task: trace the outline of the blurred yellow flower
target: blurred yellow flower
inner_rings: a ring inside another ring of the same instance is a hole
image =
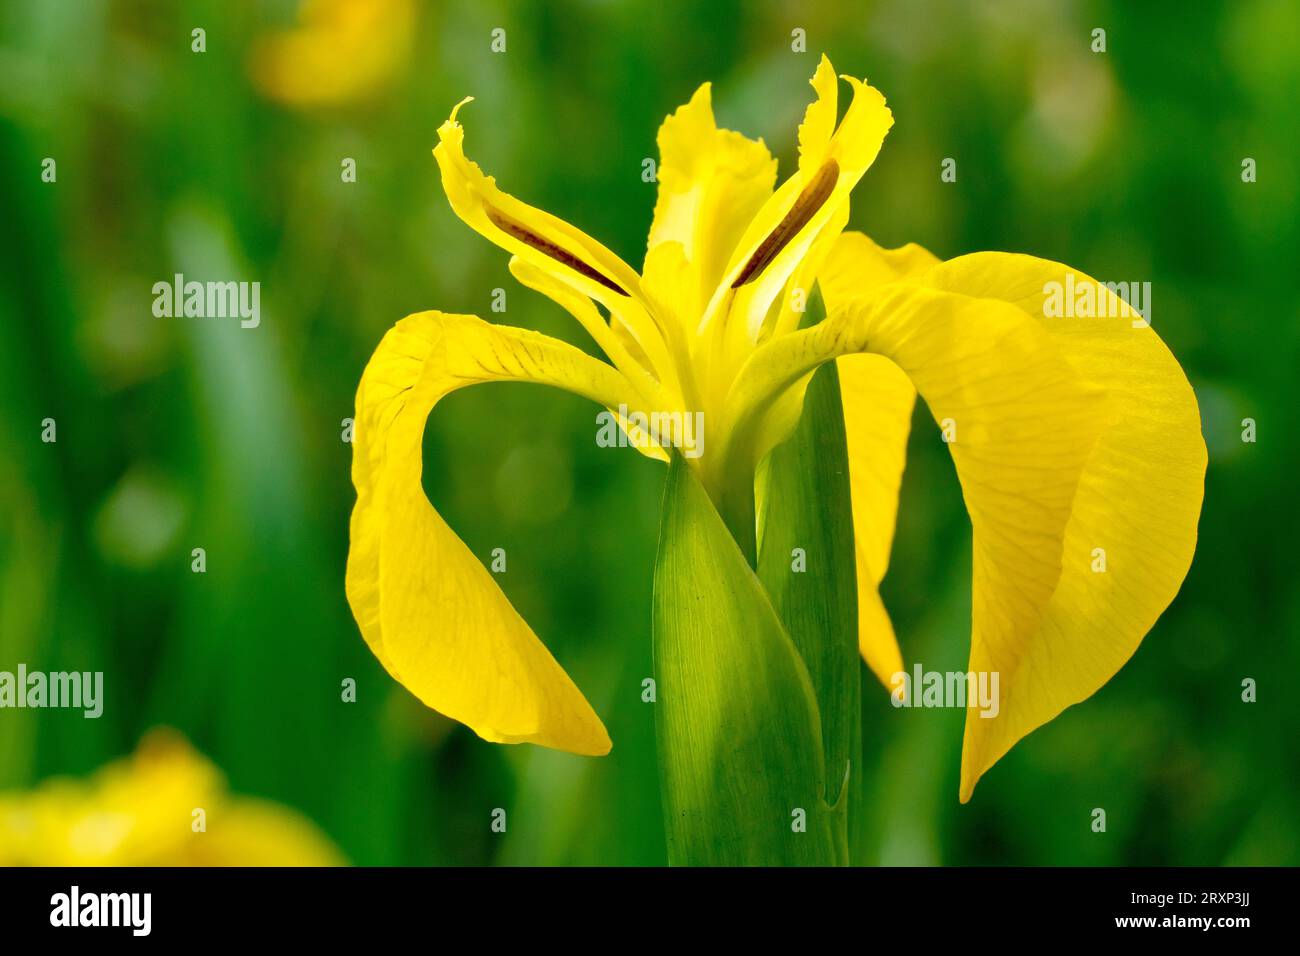
[[[408,58],[415,15],[411,0],[307,0],[301,5],[297,28],[263,37],[253,48],[249,70],[255,85],[267,97],[297,107],[333,105],[363,98],[391,81]]]
[[[135,754],[109,764],[87,779],[54,778],[28,793],[0,794],[0,866],[330,866],[346,864],[340,852],[318,828],[298,812],[268,801],[229,795],[221,772],[173,731],[159,730],[147,735]]]

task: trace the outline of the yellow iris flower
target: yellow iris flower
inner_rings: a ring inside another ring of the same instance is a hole
[[[338,850],[311,822],[297,812],[273,802],[227,794],[221,772],[172,731],[155,731],[145,738],[135,754],[105,766],[87,781],[53,778],[29,793],[0,794],[0,866],[334,866],[346,863]]]
[[[689,462],[751,562],[756,549],[755,498],[762,499],[761,463],[797,422],[810,373],[834,360],[840,375],[849,455],[862,657],[883,681],[902,668],[902,658],[878,589],[888,563],[912,409],[918,390],[936,421],[956,431],[949,445],[973,528],[973,604],[970,669],[1001,674],[1001,707],[993,720],[967,712],[960,797],[1021,737],[1096,691],[1125,663],[1179,588],[1193,556],[1206,460],[1196,401],[1185,375],[1158,335],[1101,284],[1093,317],[1052,317],[1045,304],[1051,284],[1092,282],[1071,267],[1024,255],[979,252],[943,262],[917,245],[888,250],[846,227],[850,192],[879,152],[893,119],[879,91],[847,76],[853,99],[839,122],[837,75],[824,57],[811,81],[816,95],[798,131],[799,167],[777,188],[775,161],[762,143],[716,126],[707,83],[659,129],[659,192],[641,272],[571,224],[508,195],[466,157],[459,105],[440,128],[434,153],[451,207],[470,227],[511,254],[511,273],[570,312],[609,357],[606,363],[554,338],[465,316],[426,311],[406,317],[385,335],[364,372],[357,394],[348,598],[365,640],[388,671],[426,704],[495,742],[531,742],[579,754],[604,755],[612,744],[598,716],[478,560],[432,508],[421,486],[424,423],[437,402],[458,388],[489,381],[541,382],[587,397],[608,409],[702,413],[710,436],[705,453]],[[801,309],[816,283],[828,315],[801,330]],[[1107,573],[1095,572],[1097,548],[1108,556]],[[650,443],[644,452],[665,459],[669,450]]]

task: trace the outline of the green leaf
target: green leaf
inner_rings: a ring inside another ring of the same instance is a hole
[[[669,862],[675,865],[736,865],[833,864],[847,861],[847,840],[843,811],[827,806],[821,723],[809,673],[761,585],[696,476],[680,456],[675,454],[669,468],[655,578],[653,613],[654,670],[657,683],[656,727]]]
[[[851,846],[859,846],[853,823],[862,821],[861,724],[861,666],[859,654],[856,567],[848,457],[842,401],[836,368],[832,362],[817,370],[807,388],[801,417],[790,437],[769,455],[764,478],[762,537],[759,548],[758,574],[783,624],[809,670],[821,718],[829,803],[839,804],[843,782],[848,781],[847,806]],[[811,299],[805,321],[815,321],[821,315],[820,296]]]

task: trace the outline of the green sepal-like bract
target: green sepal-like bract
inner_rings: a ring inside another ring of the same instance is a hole
[[[761,585],[696,476],[676,454],[669,467],[655,580],[653,610],[654,667],[658,686],[656,729],[669,861],[675,865],[827,865],[844,862],[847,852],[843,808],[828,806],[821,721],[810,673]]]
[[[661,687],[657,728],[670,861],[674,863],[755,864],[845,864],[859,841],[850,820],[861,819],[861,726],[855,558],[846,437],[838,378],[834,364],[821,368],[809,381],[799,421],[788,439],[771,453],[761,475],[757,578],[692,472],[678,459],[671,464],[655,581],[654,626],[655,664]],[[807,321],[820,317],[820,296],[811,300]]]

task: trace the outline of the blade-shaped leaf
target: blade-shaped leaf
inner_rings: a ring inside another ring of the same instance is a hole
[[[833,363],[818,369],[808,386],[800,419],[790,437],[770,454],[766,468],[758,574],[777,612],[809,670],[820,712],[827,772],[827,801],[838,805],[844,780],[849,782],[847,807],[851,847],[856,846],[854,822],[861,821],[861,671],[857,634],[858,623],[854,537],[845,424],[838,375]],[[805,325],[824,315],[819,295],[810,298]]]
[[[825,801],[826,784],[820,720],[809,673],[760,584],[697,478],[680,456],[674,455],[669,470],[655,579],[653,614],[654,667],[657,682],[656,725],[669,860],[676,865],[759,865],[844,863],[848,855],[843,808],[831,809]]]

